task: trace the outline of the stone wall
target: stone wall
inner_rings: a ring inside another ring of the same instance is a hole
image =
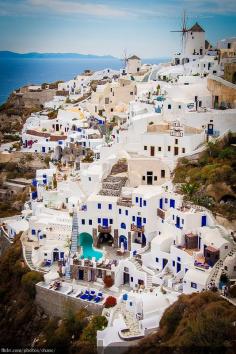
[[[10,246],[12,242],[7,238],[7,235],[6,237],[1,229],[0,230],[0,255],[1,257]]]
[[[235,108],[236,106],[236,86],[229,82],[220,78],[215,78],[210,77],[207,82],[207,86],[208,90],[212,93],[213,99],[213,108],[215,104],[215,97],[218,96],[218,105],[225,104],[230,104],[231,108]]]
[[[235,84],[236,82],[236,63],[227,63],[226,65],[225,63],[224,70],[224,79],[230,82]]]
[[[102,305],[94,304],[75,298],[70,297],[58,292],[54,291],[41,287],[39,282],[36,286],[36,300],[35,300],[38,305],[42,307],[46,314],[53,316],[62,317],[64,314],[67,307],[72,307],[75,311],[85,307],[90,312],[94,314],[100,315],[102,313],[103,307]]]

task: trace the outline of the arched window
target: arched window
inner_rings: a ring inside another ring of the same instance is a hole
[[[121,223],[121,227],[122,229],[126,229],[126,224],[125,223]]]

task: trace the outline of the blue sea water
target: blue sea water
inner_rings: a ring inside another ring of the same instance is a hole
[[[110,68],[118,71],[122,66],[121,60],[117,59],[107,59],[103,58],[89,59],[44,59],[31,59],[21,58],[19,59],[0,59],[0,104],[5,102],[12,91],[22,86],[30,84],[40,84],[44,82],[53,82],[59,80],[68,80],[83,72],[86,69],[90,69],[94,71]],[[167,59],[146,59],[144,63],[157,64],[168,60]]]

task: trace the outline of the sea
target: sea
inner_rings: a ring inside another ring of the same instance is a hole
[[[60,80],[64,81],[72,79],[77,75],[81,73],[86,69],[96,71],[108,68],[118,70],[124,65],[120,59],[102,58],[76,59],[58,59],[53,58],[49,59],[47,58],[37,59],[21,58],[19,59],[0,59],[0,104],[3,104],[8,98],[12,91],[25,85],[34,84],[40,84],[46,82],[48,83]],[[169,58],[159,58],[155,59],[145,59],[143,62],[151,64],[157,64],[161,62],[167,62]]]

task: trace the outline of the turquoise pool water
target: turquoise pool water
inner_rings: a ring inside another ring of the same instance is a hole
[[[96,260],[99,260],[103,255],[104,254],[100,251],[95,250],[93,247],[93,239],[91,235],[87,233],[82,233],[79,235],[78,242],[79,246],[81,246],[82,250],[82,255],[79,257],[81,258],[93,260],[92,259],[94,256]]]

